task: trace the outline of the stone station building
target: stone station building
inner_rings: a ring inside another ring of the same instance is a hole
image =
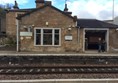
[[[65,8],[64,11],[62,11],[53,6],[52,5],[50,1],[38,0],[36,0],[36,8],[28,9],[19,9],[18,6],[17,2],[15,0],[15,4],[14,9],[8,10],[7,9],[6,20],[6,34],[12,37],[16,37],[17,35],[17,49],[21,51],[29,51],[48,52],[82,52],[98,50],[98,47],[99,39],[104,40],[105,40],[105,48],[106,52],[117,52],[118,50],[118,34],[117,30],[118,26],[108,23],[94,19],[80,19],[75,16],[72,16],[71,13],[73,12],[69,12],[67,6],[67,4],[65,4]]]

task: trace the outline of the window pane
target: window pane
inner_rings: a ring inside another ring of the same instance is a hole
[[[41,30],[40,29],[36,29],[36,33],[41,33]]]
[[[59,30],[57,29],[56,28],[55,33],[54,40],[55,38],[54,42],[54,45],[59,45]]]
[[[43,32],[43,45],[52,45],[52,29],[44,29]]]
[[[36,34],[36,45],[41,45],[41,34]]]
[[[52,45],[52,34],[44,34],[43,37],[43,45]]]
[[[58,45],[61,43],[59,42],[60,38],[59,31],[61,30],[57,29],[42,29],[43,32],[41,34],[41,29],[36,29],[36,43],[35,41],[36,45]],[[53,31],[54,31],[54,32],[53,33]],[[41,40],[42,39],[44,40]]]
[[[55,39],[54,37],[55,41],[54,39],[54,45],[59,45],[59,34],[55,34]]]
[[[43,29],[44,33],[52,33],[52,29],[44,29],[44,31]]]
[[[56,28],[55,33],[59,33],[59,29],[58,31]]]

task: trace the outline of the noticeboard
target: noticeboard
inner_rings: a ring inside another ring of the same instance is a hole
[[[29,36],[32,36],[32,32],[20,32],[20,36],[27,36],[25,37]]]
[[[65,38],[66,41],[72,41],[73,38],[72,35],[66,35]]]

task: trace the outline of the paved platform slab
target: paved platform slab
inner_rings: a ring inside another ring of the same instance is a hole
[[[0,56],[118,56],[118,53],[89,53],[91,52],[83,53],[69,52],[57,53],[59,52],[23,52],[9,51],[0,51]]]
[[[118,83],[118,79],[44,79],[42,80],[0,80],[0,83]]]

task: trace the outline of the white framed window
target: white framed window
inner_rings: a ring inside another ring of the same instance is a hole
[[[38,29],[40,28],[35,28],[34,32],[35,30],[34,35],[34,45],[37,46],[60,46],[61,42],[61,29],[57,28],[44,28]]]

